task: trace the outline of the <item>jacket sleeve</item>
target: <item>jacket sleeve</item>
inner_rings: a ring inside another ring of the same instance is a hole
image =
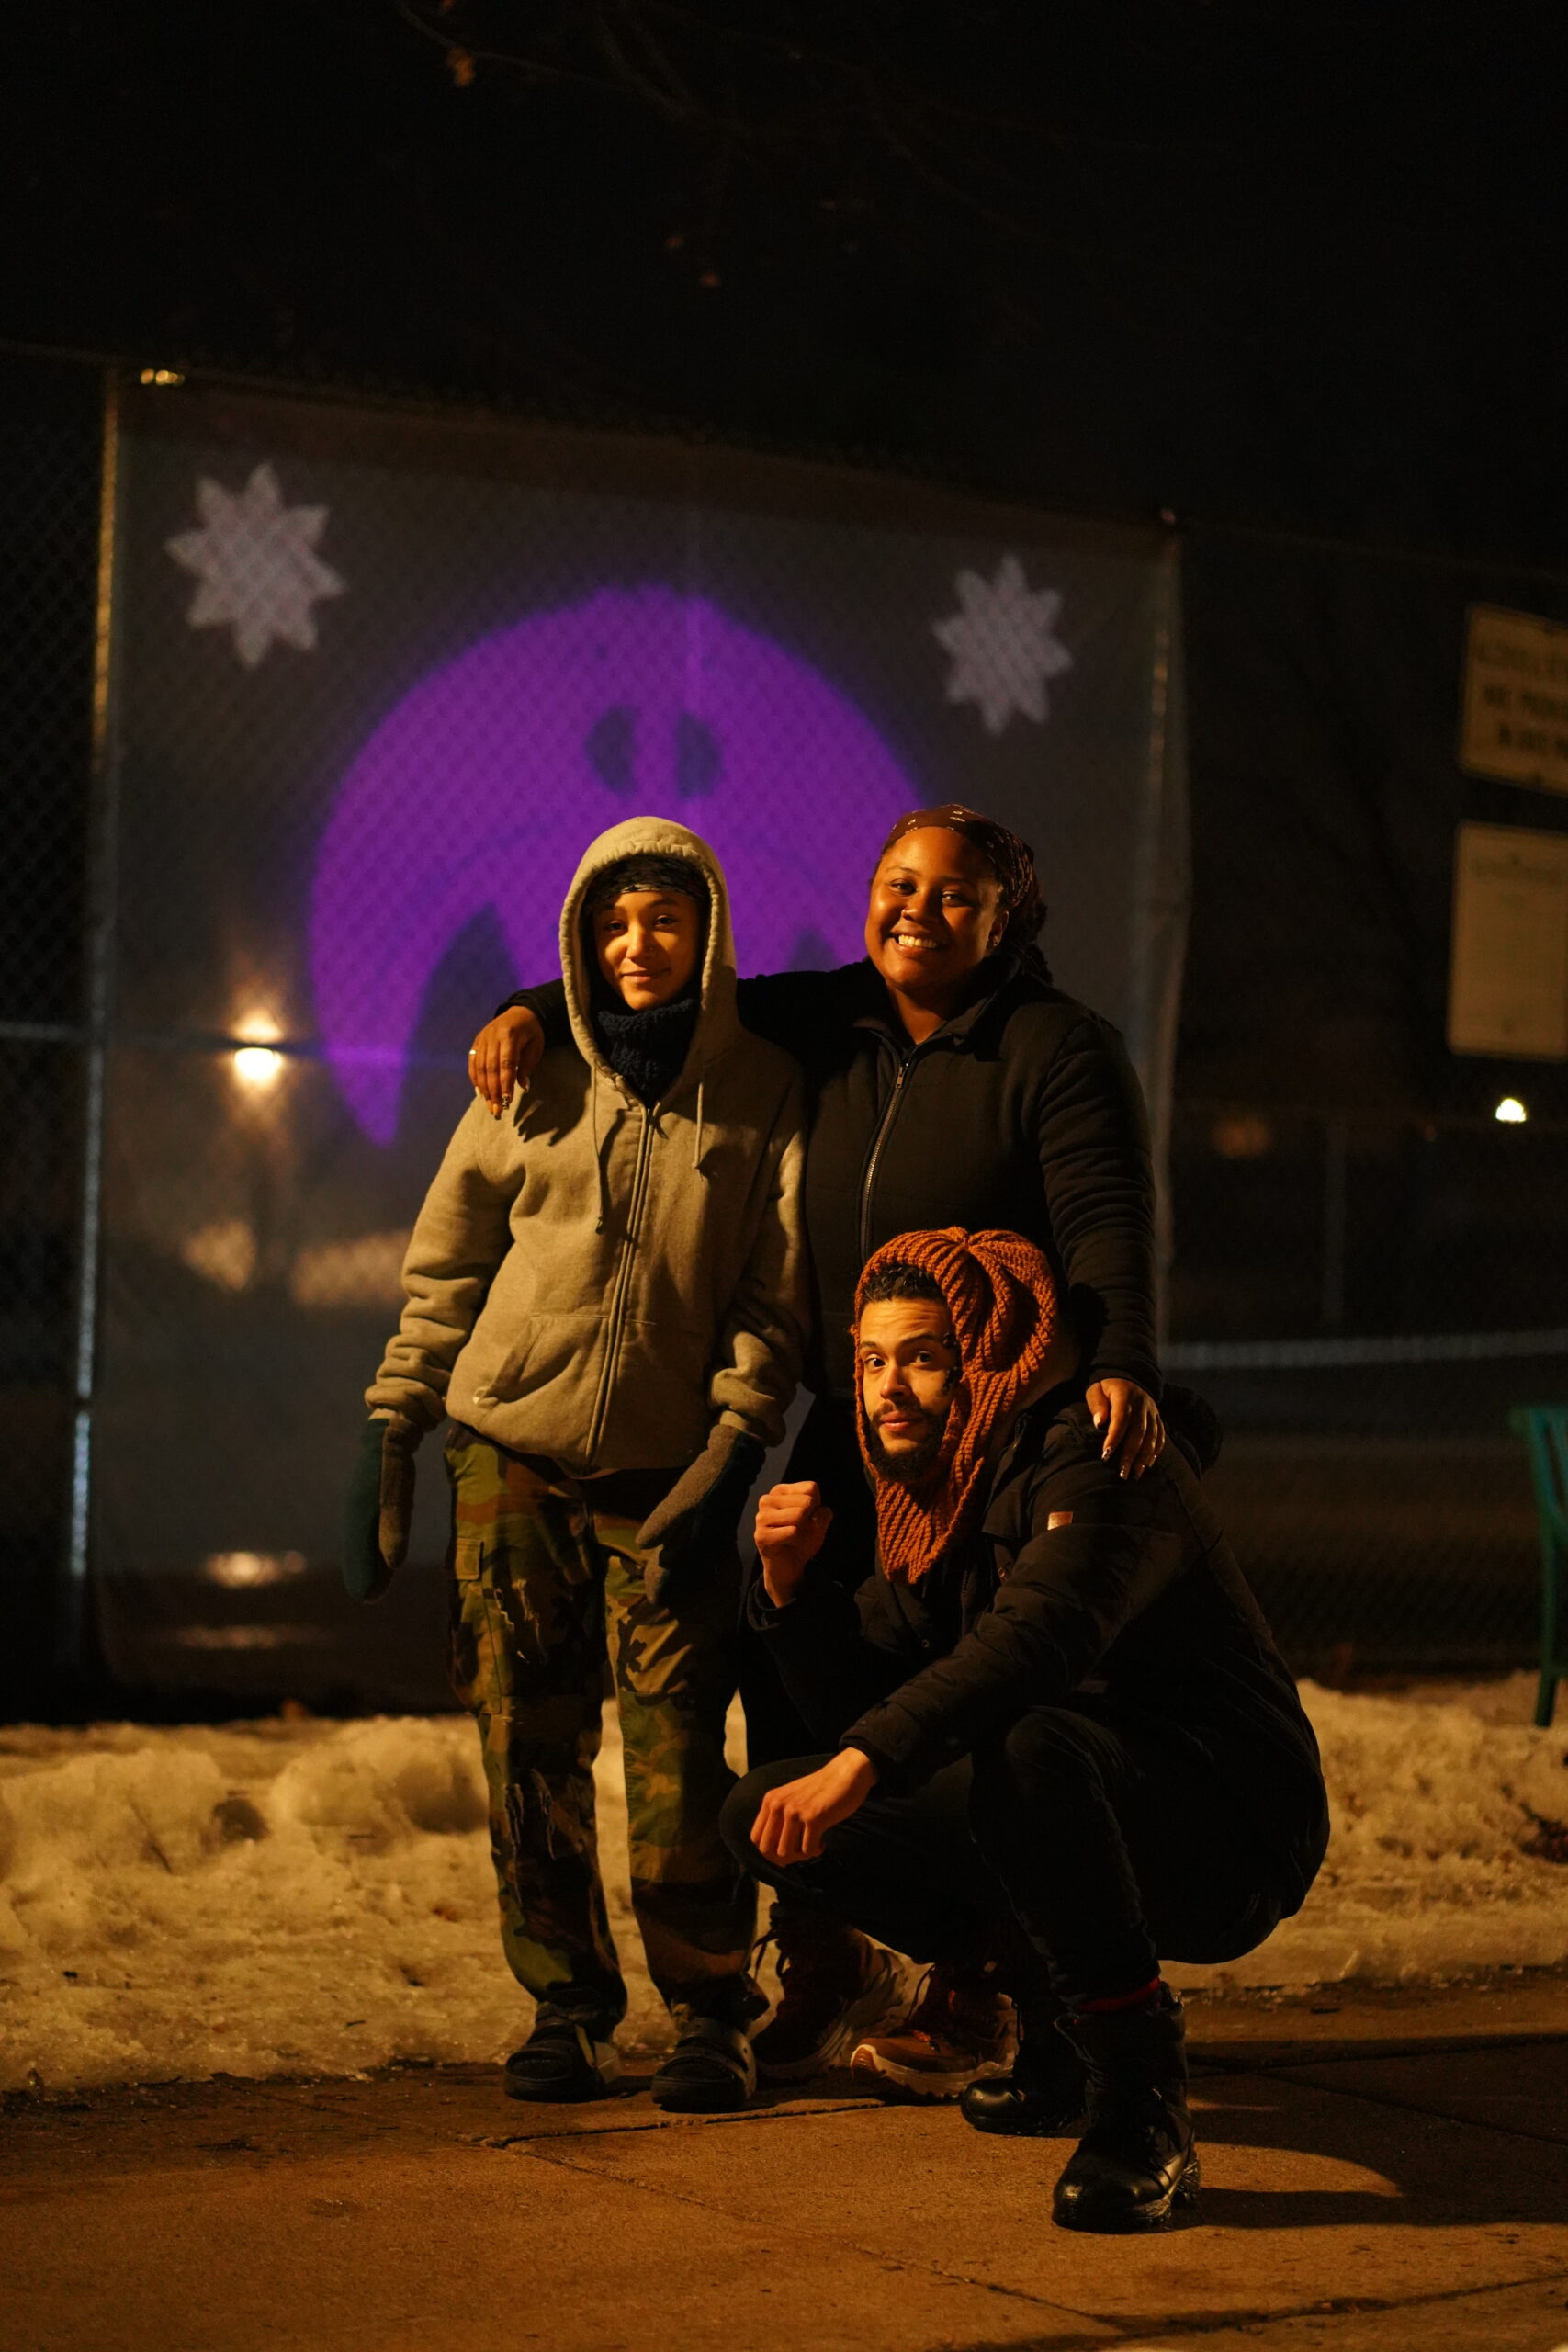
[[[708,1396],[716,1414],[773,1447],[784,1439],[786,1411],[798,1384],[807,1341],[808,1308],[807,1259],[802,1203],[805,1144],[802,1083],[796,1072],[790,1077],[768,1148],[772,1170],[752,1243],[720,1332]]]
[[[863,1749],[894,1792],[913,1787],[1032,1706],[1060,1704],[1093,1669],[1124,1624],[1156,1598],[1184,1565],[1182,1538],[1172,1521],[1170,1499],[1158,1467],[1141,1481],[1122,1481],[1111,1466],[1074,1448],[1074,1458],[1054,1470],[1046,1464],[1031,1500],[1030,1532],[990,1605],[948,1654],[910,1678],[851,1726],[840,1744]],[[1066,1514],[1071,1523],[1051,1528],[1050,1517]]]
[[[867,994],[866,976],[871,967],[863,962],[827,971],[805,970],[757,976],[740,979],[737,986],[737,1012],[741,1023],[749,1030],[803,1060],[810,1060],[825,1031],[854,1018]]]
[[[787,1694],[813,1736],[825,1747],[838,1747],[848,1726],[893,1690],[908,1671],[908,1659],[872,1638],[856,1592],[818,1567],[808,1573],[797,1598],[784,1609],[773,1607],[759,1572],[747,1597],[746,1623],[763,1641]]]
[[[1086,1347],[1086,1381],[1119,1376],[1134,1382],[1157,1399],[1161,1385],[1155,1348],[1155,1192],[1146,1114],[1137,1076],[1114,1029],[1092,1018],[1076,1025],[1055,1055],[1045,1076],[1038,1111],[1038,1148],[1050,1224],[1067,1279],[1070,1311]]]
[[[498,1014],[518,1005],[532,1011],[541,1023],[547,1048],[570,1043],[571,1034],[564,981],[558,978],[532,988],[517,991],[496,1009]]]
[[[498,1176],[493,1124],[477,1102],[459,1123],[415,1223],[401,1271],[406,1300],[399,1326],[365,1399],[372,1408],[396,1408],[426,1431],[443,1419],[451,1371],[472,1329],[496,1272],[511,1245],[510,1211],[522,1180],[514,1163],[503,1180]]]
[[[797,1057],[807,1058],[825,1028],[853,1018],[860,1010],[874,1010],[882,1000],[870,966],[863,962],[827,971],[807,970],[756,976],[737,981],[737,1013],[744,1028]],[[519,1004],[532,1011],[540,1021],[547,1047],[570,1042],[570,1031],[564,984],[559,978],[516,992],[497,1008],[498,1013]]]

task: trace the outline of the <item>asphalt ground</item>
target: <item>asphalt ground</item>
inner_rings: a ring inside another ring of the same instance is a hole
[[[357,2080],[182,2083],[6,2102],[0,2165],[0,2342],[13,2352],[439,2352],[532,2345],[555,2352],[1066,2352],[1104,2345],[1156,2352],[1186,2346],[1555,2352],[1568,2345],[1568,1974],[1542,1972],[1442,1990],[1193,1999],[1189,2009],[1205,2185],[1193,2219],[1148,2240],[1077,2237],[1051,2226],[1048,2193],[1067,2143],[994,2142],[970,2133],[952,2109],[882,2108],[835,2076],[730,2119],[663,2119],[634,2063],[621,2096],[597,2106],[551,2110],[507,2101],[492,2067],[403,2067]]]

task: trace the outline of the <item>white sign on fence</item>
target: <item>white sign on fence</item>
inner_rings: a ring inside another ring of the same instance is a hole
[[[1568,1059],[1568,834],[1467,821],[1457,828],[1448,1035],[1454,1053],[1552,1059]]]
[[[1477,604],[1469,611],[1459,762],[1469,772],[1559,792],[1568,792],[1568,626],[1539,616]]]

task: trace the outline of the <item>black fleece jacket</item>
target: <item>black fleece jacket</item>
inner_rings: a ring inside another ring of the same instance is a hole
[[[857,1747],[875,1763],[880,1784],[902,1793],[998,1733],[1029,1707],[1065,1705],[1140,1727],[1206,1758],[1258,1838],[1261,1867],[1287,1913],[1298,1909],[1324,1858],[1329,1828],[1316,1741],[1289,1674],[1190,1464],[1173,1442],[1144,1479],[1123,1482],[1105,1462],[1082,1395],[1058,1393],[1021,1415],[998,1467],[979,1532],[961,1557],[912,1588],[871,1572],[855,1590],[810,1570],[795,1600],[774,1610],[759,1577],[748,1597],[748,1619],[767,1642],[792,1700],[822,1745]]]
[[[886,991],[869,959],[832,971],[767,975],[739,982],[738,1009],[743,1025],[795,1055],[805,1067],[810,1108],[805,1206],[814,1271],[817,1344],[807,1383],[848,1396],[853,1379],[849,1331],[859,1272],[874,1249],[902,1232],[955,1226],[1017,1230],[1045,1250],[1066,1298],[1089,1381],[1118,1374],[1160,1395],[1154,1340],[1154,1189],[1145,1113],[1138,1082],[1115,1029],[1005,953],[981,967],[971,1004],[917,1047],[890,1019]],[[563,991],[558,981],[513,997],[537,1013],[552,1044],[567,1035]]]

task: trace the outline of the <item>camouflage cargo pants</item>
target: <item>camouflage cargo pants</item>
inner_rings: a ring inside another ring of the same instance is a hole
[[[654,1608],[645,1596],[635,1531],[671,1483],[669,1473],[625,1473],[580,1483],[541,1459],[513,1455],[468,1429],[454,1425],[446,1453],[453,1490],[452,1684],[480,1728],[505,1957],[525,1989],[581,2017],[618,2023],[627,2006],[599,1872],[592,1767],[599,1749],[606,1656],[610,1663],[624,1742],[632,1902],[654,1984],[679,2021],[705,2014],[743,2023],[760,2007],[746,1971],[756,1903],[751,1881],[738,1871],[718,1833],[719,1810],[734,1781],[723,1756],[725,1716],[733,1690],[738,1562],[732,1558],[678,1611]]]

